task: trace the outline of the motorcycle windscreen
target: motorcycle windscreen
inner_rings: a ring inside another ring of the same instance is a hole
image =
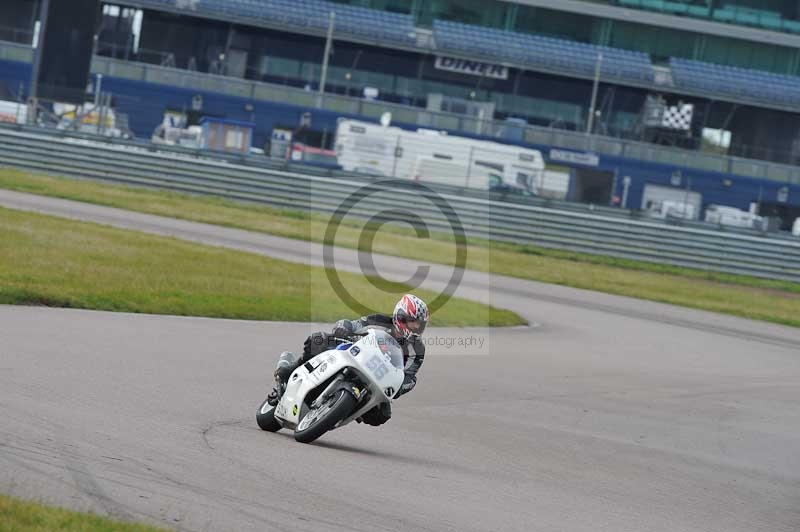
[[[396,369],[404,369],[405,363],[402,349],[398,342],[390,335],[383,331],[375,331],[374,340],[376,346],[385,356],[387,355],[390,362]]]

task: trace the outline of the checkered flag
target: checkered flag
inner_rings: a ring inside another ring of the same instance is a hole
[[[676,106],[667,106],[664,110],[661,122],[662,127],[669,129],[688,131],[691,129],[691,124],[693,116],[693,104],[681,104]]]

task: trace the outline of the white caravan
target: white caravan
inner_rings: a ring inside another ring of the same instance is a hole
[[[400,128],[346,119],[342,119],[338,124],[335,144],[338,163],[346,170],[378,176],[417,180],[421,182],[482,189],[516,189],[536,194],[542,193],[545,165],[541,153],[537,150],[487,141],[449,135],[444,132],[423,129],[408,131]]]
[[[763,217],[750,212],[744,211],[733,207],[716,205],[710,205],[706,211],[705,217],[705,221],[723,226],[727,226],[744,228],[762,230],[766,230],[767,226],[767,220]]]
[[[21,124],[25,124],[27,119],[27,105],[13,101],[0,101],[0,122]]]
[[[60,130],[67,130],[99,135],[116,138],[132,138],[132,133],[128,130],[124,130],[119,127],[118,118],[114,108],[107,106],[95,106],[91,101],[79,106],[62,103],[53,103],[53,113],[60,118],[56,128]]]

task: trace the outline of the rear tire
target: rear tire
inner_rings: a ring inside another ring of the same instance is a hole
[[[269,405],[266,399],[259,408],[256,414],[256,420],[258,425],[262,430],[270,432],[276,432],[282,428],[278,421],[275,419],[274,414],[275,407]]]
[[[317,409],[310,409],[300,421],[298,427],[303,424],[303,421],[310,415],[316,415],[318,409],[328,408],[328,410],[320,414],[320,417],[311,421],[310,425],[300,430],[295,430],[294,436],[296,441],[303,443],[311,443],[326,432],[330,430],[340,421],[352,412],[358,401],[346,390],[339,390],[334,397]]]

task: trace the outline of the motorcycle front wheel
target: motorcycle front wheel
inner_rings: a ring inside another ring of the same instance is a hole
[[[274,414],[275,407],[269,404],[266,399],[259,408],[256,414],[256,420],[258,425],[262,430],[270,432],[276,432],[282,428],[278,421],[275,419]]]
[[[333,427],[353,411],[357,401],[347,390],[340,390],[335,393],[325,402],[316,408],[310,409],[299,422],[294,433],[295,440],[301,443],[311,443]]]

